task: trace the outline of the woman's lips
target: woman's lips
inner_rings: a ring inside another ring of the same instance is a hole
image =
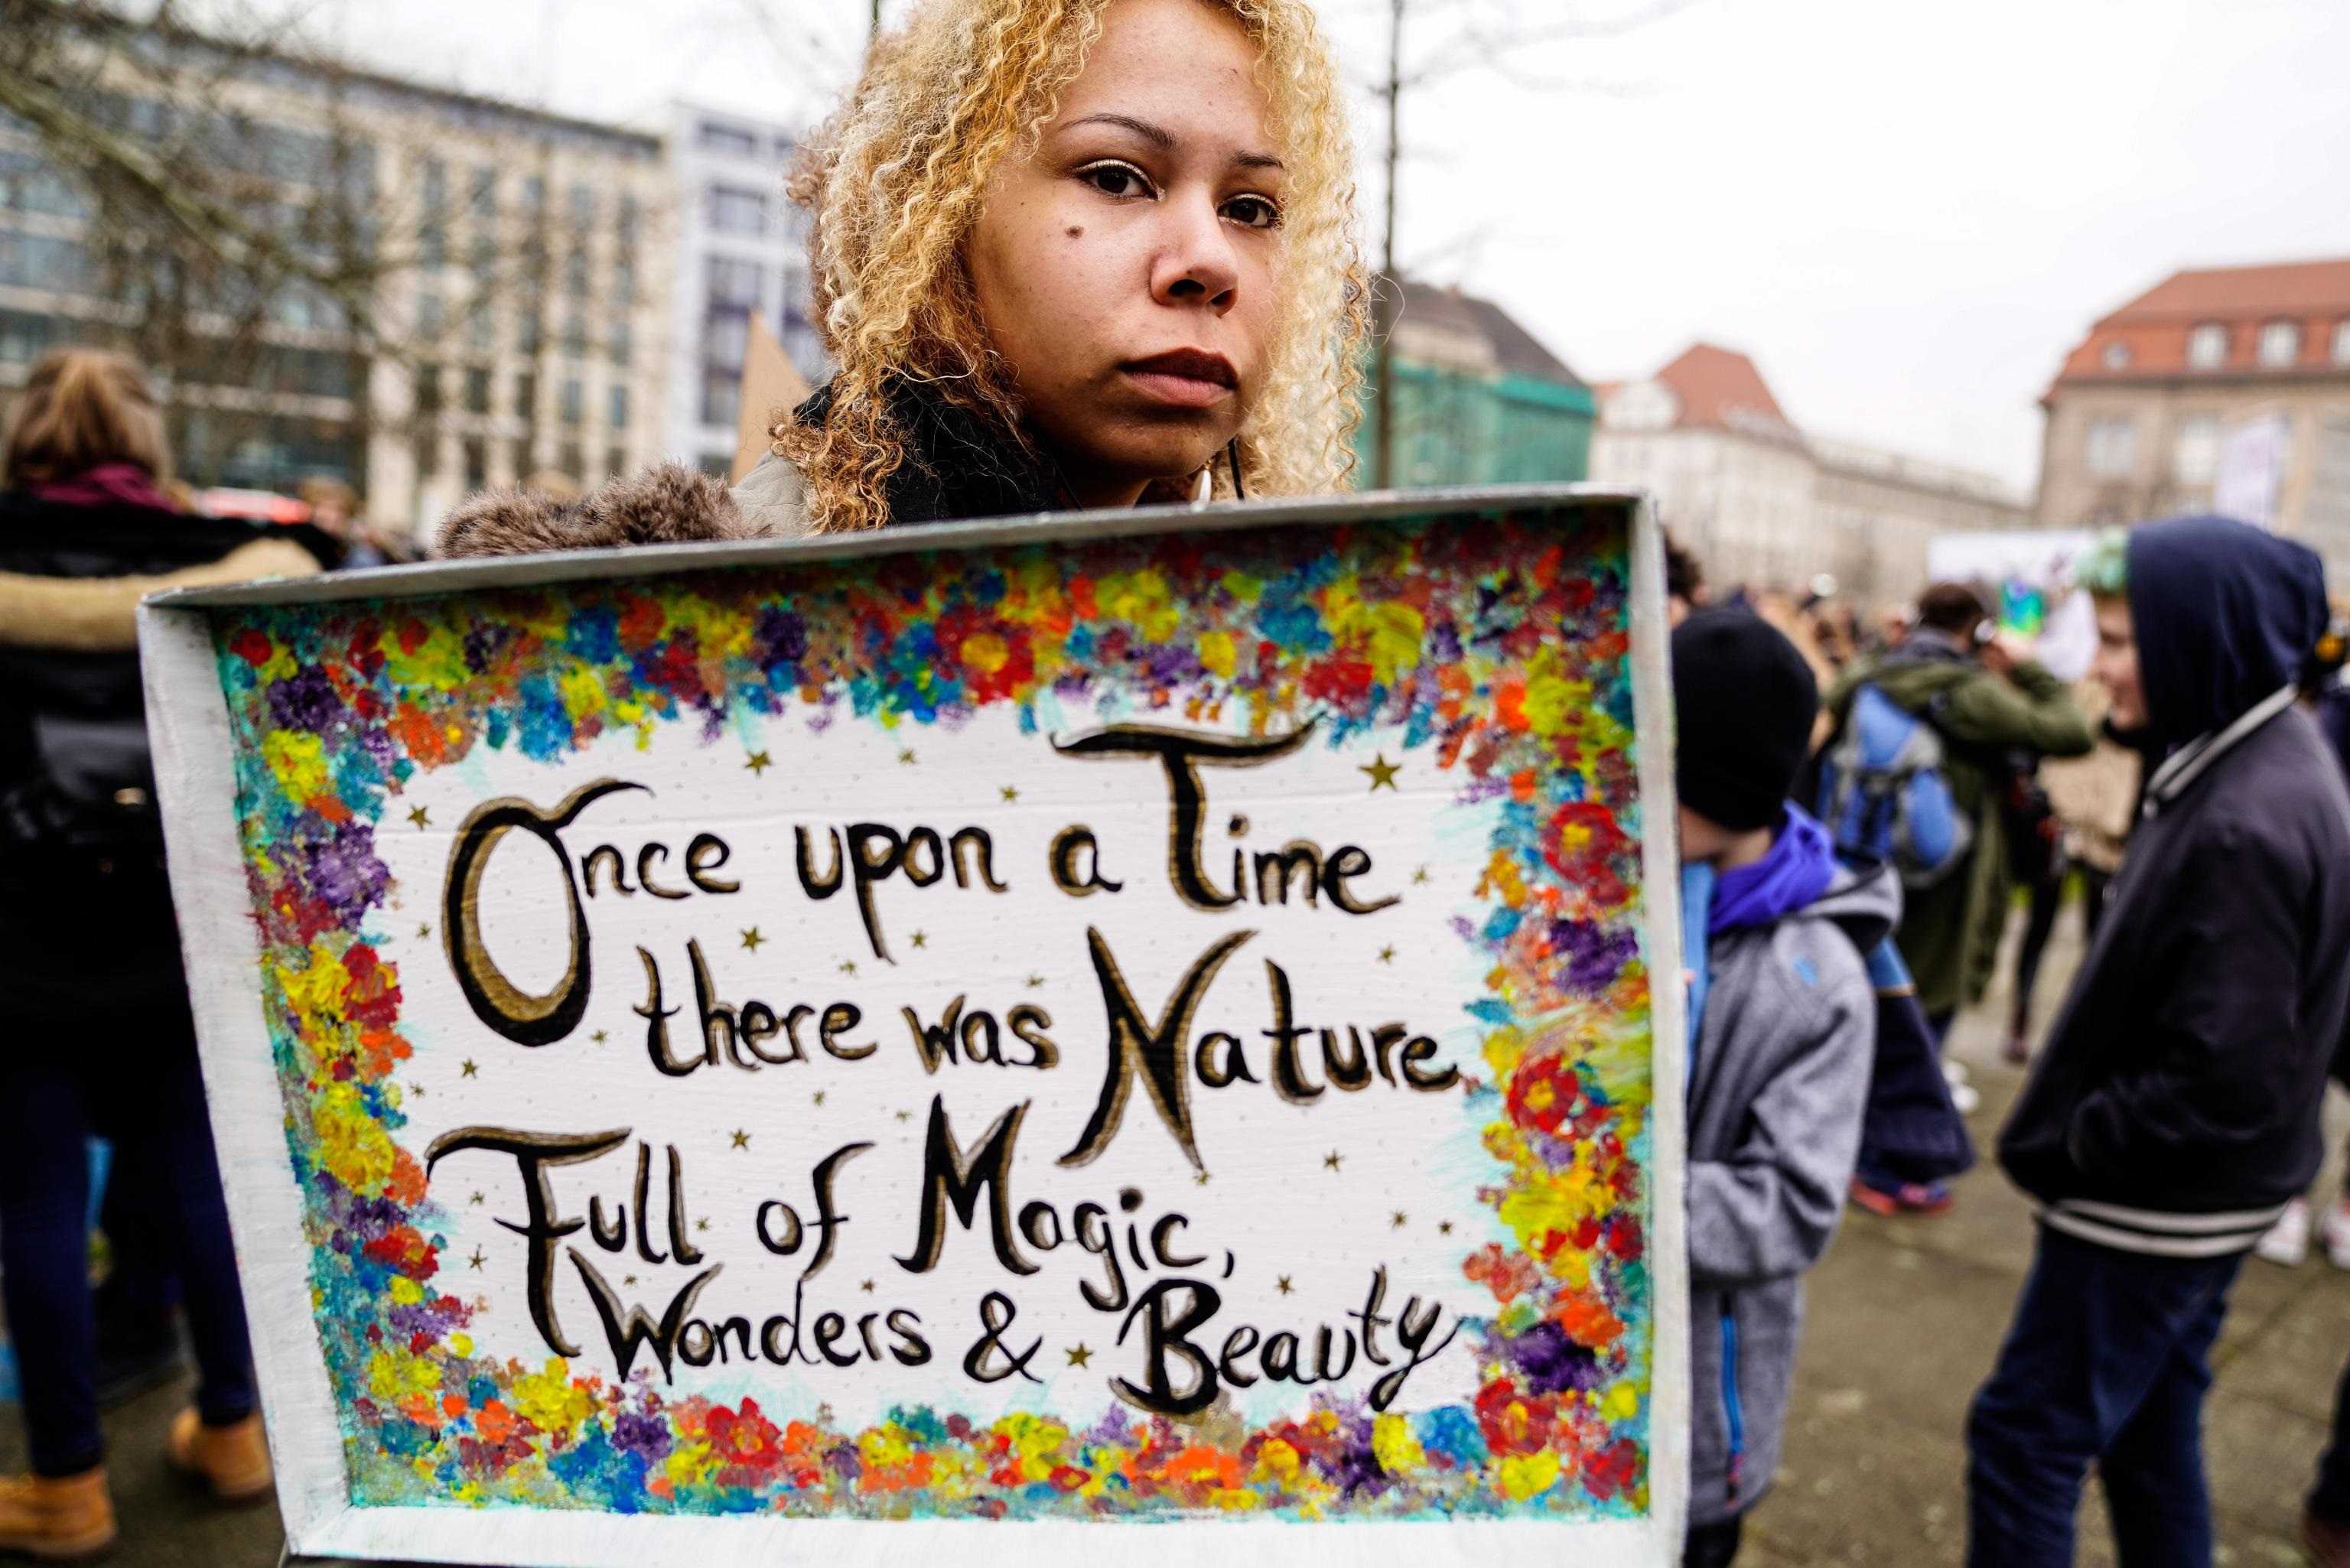
[[[1213,406],[1236,394],[1237,376],[1230,362],[1219,355],[1185,348],[1122,365],[1121,371],[1150,398],[1174,407],[1202,409]]]

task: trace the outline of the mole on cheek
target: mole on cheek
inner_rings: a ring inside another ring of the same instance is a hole
[[[1066,231],[1066,236],[1073,239],[1082,237],[1084,231],[1082,226],[1072,225]]]

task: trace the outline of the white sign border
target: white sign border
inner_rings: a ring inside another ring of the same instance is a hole
[[[166,594],[140,605],[140,640],[151,739],[211,1116],[247,1302],[309,1301],[309,1262],[272,1044],[255,976],[262,961],[239,838],[231,730],[206,612],[218,607],[388,598],[751,566],[1290,524],[1317,526],[1467,512],[1617,507],[1628,513],[1633,691],[1644,847],[1642,953],[1651,979],[1652,1077],[1648,1250],[1652,1306],[1648,1516],[1573,1525],[1577,1568],[1667,1568],[1679,1561],[1688,1501],[1690,1371],[1683,1156],[1685,1036],[1671,710],[1661,535],[1646,494],[1589,484],[1529,484],[1384,493],[1364,496],[1071,514],[746,544],[682,545],[442,562]],[[1125,1568],[1197,1568],[1201,1553],[1306,1568],[1494,1568],[1541,1562],[1561,1547],[1562,1523],[1541,1521],[841,1521],[781,1517],[632,1515],[512,1508],[360,1507],[350,1502],[341,1428],[312,1313],[250,1312],[253,1350],[290,1555],[584,1568],[672,1563],[709,1568],[822,1562],[829,1568],[901,1563],[938,1552],[972,1568],[1115,1559]],[[297,1245],[256,1249],[251,1238],[283,1236]]]

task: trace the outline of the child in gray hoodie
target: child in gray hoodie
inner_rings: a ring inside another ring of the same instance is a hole
[[[1785,638],[1751,613],[1723,610],[1695,613],[1671,637],[1679,737],[1679,830],[1692,941],[1688,1133],[1692,1404],[1690,1523],[1684,1568],[1725,1568],[1736,1552],[1743,1515],[1770,1485],[1777,1459],[1802,1319],[1802,1278],[1832,1240],[1856,1159],[1875,1047],[1877,989],[1863,956],[1877,948],[1899,917],[1898,881],[1883,867],[1856,872],[1839,865],[1825,828],[1785,799],[1804,756],[1819,701],[1813,673]]]

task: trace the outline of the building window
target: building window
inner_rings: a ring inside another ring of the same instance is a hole
[[[619,475],[627,471],[627,462],[625,450],[616,446],[608,449],[606,454],[606,473],[612,475]]]
[[[625,254],[616,258],[613,269],[612,285],[612,298],[622,306],[635,301],[637,290],[634,256]]]
[[[626,368],[631,363],[633,345],[632,330],[629,323],[625,319],[615,322],[612,327],[609,340],[611,363],[617,367]]]
[[[2189,337],[2187,357],[2190,368],[2206,369],[2216,369],[2224,364],[2229,348],[2229,328],[2222,323],[2206,323],[2195,327]]]
[[[2216,477],[2221,443],[2220,420],[2214,414],[2200,414],[2183,417],[2178,427],[2173,465],[2174,476],[2182,484],[2201,485],[2210,483]]]
[[[420,337],[429,342],[438,338],[445,327],[445,307],[443,300],[436,294],[426,293],[420,296],[418,304],[418,330]]]
[[[764,271],[756,263],[718,256],[709,258],[707,275],[709,304],[712,306],[731,306],[746,312],[761,304],[764,288]]]
[[[478,295],[468,306],[468,321],[471,342],[474,352],[484,355],[494,353],[496,347],[496,327],[495,319],[487,299]]]
[[[721,185],[710,190],[709,219],[712,229],[723,233],[758,235],[765,234],[767,226],[767,202],[763,192]]]
[[[535,302],[519,316],[517,323],[517,351],[525,356],[536,356],[544,345],[544,329],[543,316]]]
[[[442,407],[440,380],[440,366],[425,362],[418,367],[416,374],[415,407],[418,415],[428,418],[439,414]]]
[[[614,431],[625,430],[629,424],[629,388],[623,384],[614,384],[608,389],[607,425]]]
[[[588,328],[584,314],[574,310],[567,317],[565,327],[564,352],[569,358],[576,359],[586,358],[588,350]]]
[[[527,423],[536,420],[536,379],[535,373],[524,372],[517,375],[515,381],[515,413]]]
[[[706,452],[699,459],[699,467],[702,472],[723,481],[730,479],[732,474],[733,456],[728,453]]]
[[[574,297],[585,298],[589,291],[589,256],[584,247],[572,250],[566,258],[565,270],[565,287],[567,294]]]
[[[546,202],[546,188],[543,177],[530,174],[524,179],[522,188],[523,203],[525,209],[536,217],[543,218]]]
[[[758,156],[759,143],[757,136],[750,131],[705,120],[697,127],[697,144],[702,149],[734,157],[751,158]]]
[[[2290,367],[2298,359],[2301,347],[2301,330],[2298,324],[2291,321],[2272,321],[2262,325],[2258,342],[2258,359],[2262,366],[2272,368]]]
[[[568,190],[569,219],[575,228],[584,231],[593,227],[597,206],[596,196],[591,187],[584,183],[575,183]]]
[[[2087,426],[2085,450],[2086,467],[2093,475],[2102,478],[2121,478],[2130,474],[2134,459],[2135,421],[2126,415],[2093,419]]]
[[[534,472],[531,440],[527,438],[517,438],[511,442],[510,459],[514,480],[519,483],[527,483]]]
[[[2102,361],[2106,369],[2112,370],[2126,369],[2131,361],[2131,352],[2127,344],[2118,341],[2106,344],[2102,355]]]
[[[702,423],[710,426],[733,426],[739,417],[741,385],[739,372],[710,369],[705,372],[702,400]]]
[[[565,442],[558,450],[557,465],[560,472],[577,483],[585,478],[585,468],[582,449],[577,441]]]
[[[491,372],[486,367],[471,367],[465,372],[464,407],[467,412],[479,415],[488,415],[491,406]]]
[[[412,441],[412,457],[417,475],[420,480],[430,480],[438,473],[438,438],[431,431],[419,431],[414,434]]]
[[[484,489],[487,483],[487,453],[485,441],[478,437],[465,439],[462,444],[465,488],[470,493]]]
[[[487,222],[494,218],[497,211],[497,170],[493,166],[483,165],[475,167],[472,172],[468,204],[471,215],[477,221]]]
[[[567,425],[578,425],[584,418],[584,385],[577,377],[565,379],[560,389],[559,412],[562,421]],[[569,465],[569,471],[577,474],[577,464]]]

